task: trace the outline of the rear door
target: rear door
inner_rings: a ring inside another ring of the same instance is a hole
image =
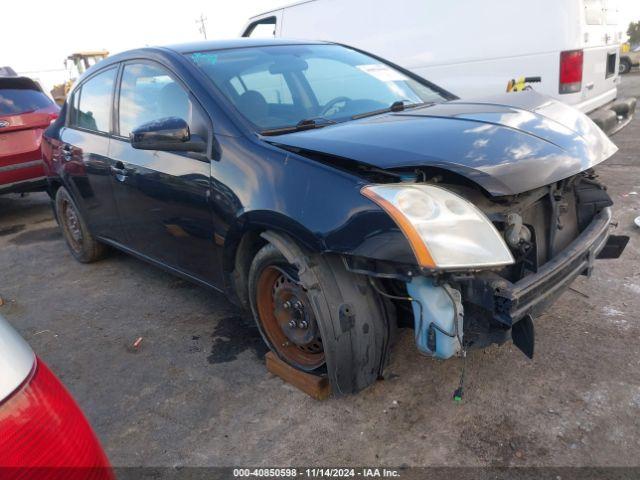
[[[222,286],[221,245],[216,245],[210,204],[210,159],[205,155],[192,153],[136,150],[130,145],[129,136],[131,131],[145,123],[167,117],[180,117],[188,122],[191,133],[210,138],[211,125],[207,115],[187,89],[168,68],[149,60],[125,63],[121,75],[118,101],[116,135],[110,146],[110,156],[120,171],[113,178],[117,206],[130,240],[129,244],[136,252],[215,286]]]
[[[42,92],[37,84],[29,78],[21,77],[0,78],[0,191],[10,189],[26,182],[44,182],[44,172],[40,149],[43,132],[58,115],[59,108]]]
[[[63,164],[63,179],[66,185],[71,191],[72,196],[94,235],[118,242],[126,241],[121,227],[114,198],[111,180],[113,163],[108,157],[111,131],[113,98],[117,70],[115,66],[93,75],[76,88],[68,102],[68,113],[65,126],[60,132],[61,148],[61,160]]]
[[[580,102],[583,106],[581,110],[588,112],[616,98],[616,90],[618,79],[619,46],[618,31],[618,9],[616,0],[584,0],[584,15],[581,20],[583,25],[583,39],[584,51],[582,89]]]

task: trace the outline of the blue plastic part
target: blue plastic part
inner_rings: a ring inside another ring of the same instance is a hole
[[[456,335],[455,321],[457,321],[456,309],[453,301],[443,286],[437,286],[432,279],[424,277],[417,277],[407,284],[407,291],[414,300],[412,304],[414,316],[416,345],[421,353],[441,359],[448,359],[457,353],[460,349],[460,344]],[[431,335],[431,345],[429,345],[429,327],[433,323]],[[435,347],[432,343],[435,333]],[[441,331],[449,333],[450,337]]]

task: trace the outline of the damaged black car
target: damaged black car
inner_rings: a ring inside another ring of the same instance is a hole
[[[530,358],[534,351],[534,320],[580,275],[590,275],[597,258],[618,258],[629,239],[610,235],[612,200],[593,169],[618,149],[585,114],[533,91],[464,101],[413,73],[362,51],[336,44],[271,40],[240,39],[134,50],[110,57],[93,67],[76,83],[58,120],[46,131],[43,149],[53,207],[71,253],[81,262],[95,262],[113,246],[197,283],[218,290],[251,313],[266,343],[281,360],[302,371],[326,373],[336,394],[356,393],[384,374],[398,327],[414,328],[416,347],[423,354],[446,360],[472,349],[512,341]]]

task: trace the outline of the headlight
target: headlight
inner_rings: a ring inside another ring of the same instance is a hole
[[[472,267],[491,267],[512,264],[514,260],[502,237],[488,218],[475,206],[461,197],[445,189],[431,185],[384,184],[367,186],[361,190],[362,194],[376,203],[390,215],[410,242],[419,265],[426,268],[449,269]]]

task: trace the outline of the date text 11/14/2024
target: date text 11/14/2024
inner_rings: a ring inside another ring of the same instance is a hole
[[[400,478],[400,473],[397,469],[381,468],[323,468],[318,467],[305,469],[293,468],[237,468],[233,470],[233,474],[234,478],[248,477],[255,478],[355,478]]]

